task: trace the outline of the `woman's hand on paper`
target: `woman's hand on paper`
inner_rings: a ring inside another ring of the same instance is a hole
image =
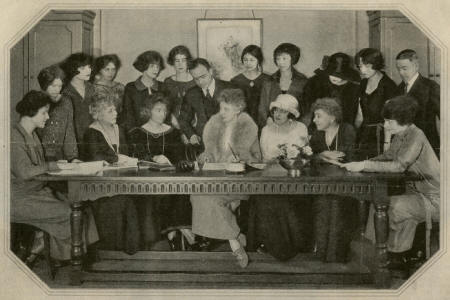
[[[353,172],[361,172],[364,168],[364,161],[359,161],[361,162],[352,162],[341,165],[346,168],[348,171]]]

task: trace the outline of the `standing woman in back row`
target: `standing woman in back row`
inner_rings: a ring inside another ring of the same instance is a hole
[[[61,64],[61,68],[64,70],[66,77],[66,84],[61,96],[70,100],[73,106],[73,113],[75,133],[78,146],[78,151],[82,152],[83,137],[86,130],[92,122],[93,120],[90,114],[89,106],[91,105],[94,92],[94,88],[89,81],[91,73],[91,67],[93,59],[91,56],[83,53],[76,53],[71,55]],[[61,102],[65,101],[63,98]]]
[[[175,74],[166,78],[164,81],[165,86],[169,95],[171,103],[171,113],[172,115],[169,119],[175,128],[180,129],[180,126],[178,122],[182,103],[187,90],[188,90],[196,85],[192,77],[188,71],[188,63],[193,59],[188,48],[182,45],[178,45],[170,50],[167,61],[169,65],[173,66],[175,70]],[[187,138],[183,135],[183,141],[186,145],[188,142]]]
[[[127,133],[135,127],[138,127],[144,124],[147,120],[141,116],[141,111],[144,107],[144,104],[158,92],[163,91],[163,82],[156,80],[160,73],[164,68],[164,62],[162,56],[157,51],[147,51],[140,54],[133,63],[135,69],[142,73],[142,75],[134,81],[128,83],[125,87],[123,102],[123,110],[119,117],[120,125],[123,126]]]
[[[380,51],[372,48],[366,48],[359,51],[355,58],[355,63],[361,74],[362,80],[360,84],[359,103],[354,123],[356,129],[358,130],[357,135],[357,142],[360,153],[361,159],[367,159],[381,154],[383,147],[383,141],[390,142],[390,138],[385,135],[380,124],[383,124],[382,110],[386,101],[396,96],[396,85],[393,80],[386,75],[382,70],[384,66],[384,60]]]
[[[241,61],[245,67],[244,71],[231,79],[231,82],[235,84],[244,91],[247,102],[247,111],[256,123],[258,120],[258,110],[263,82],[270,79],[270,76],[262,72],[263,71],[262,66],[264,60],[261,48],[255,45],[250,45],[245,47],[241,56]]]
[[[263,83],[262,88],[260,101],[258,109],[258,125],[260,129],[265,126],[269,118],[270,103],[274,101],[279,94],[289,94],[295,97],[299,105],[301,119],[305,125],[308,125],[310,120],[309,109],[306,104],[303,97],[304,87],[307,81],[307,77],[303,74],[297,71],[294,67],[298,62],[300,58],[300,49],[296,45],[289,43],[282,43],[275,49],[273,54],[274,62],[278,68],[278,71],[273,74],[269,80]]]
[[[117,112],[119,115],[122,110],[122,104],[124,92],[124,85],[121,83],[114,80],[121,66],[121,62],[119,58],[116,54],[110,54],[101,56],[95,59],[94,63],[93,78],[93,84],[96,94],[103,98],[108,98],[114,102]]]

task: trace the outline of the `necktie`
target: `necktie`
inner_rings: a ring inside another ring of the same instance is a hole
[[[212,100],[213,98],[209,89],[208,87],[206,94],[206,98],[209,100]]]
[[[404,95],[406,95],[408,92],[408,83],[405,83],[404,89],[403,93],[404,91]]]

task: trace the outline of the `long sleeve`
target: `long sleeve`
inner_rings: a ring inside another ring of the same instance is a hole
[[[131,85],[127,85],[124,90],[123,103],[122,112],[119,118],[119,122],[123,127],[127,133],[133,128],[135,127],[135,122],[136,116],[134,116],[133,101],[132,95],[133,91],[132,90]]]
[[[84,138],[84,147],[83,160],[88,161],[95,161],[104,160],[109,163],[113,163],[118,161],[118,157],[116,154],[109,146],[101,133],[96,130],[89,128],[86,132]]]
[[[11,142],[11,156],[12,154],[11,163],[11,170],[14,176],[21,179],[29,180],[38,175],[44,174],[51,168],[50,163],[45,163],[37,165],[32,163],[29,156],[27,152],[26,146],[24,143],[16,142]]]
[[[409,168],[418,158],[423,148],[424,144],[419,136],[414,135],[407,138],[404,138],[397,143],[401,143],[397,151],[397,154],[393,157],[391,161],[387,161],[369,160],[365,161],[364,170],[370,172],[403,172]],[[394,144],[390,147],[397,148]],[[377,157],[374,159],[378,159],[381,157]],[[389,157],[392,155],[388,153]]]
[[[440,85],[433,81],[431,81],[430,94],[430,103],[432,106],[432,108],[431,108],[434,114],[440,118]]]
[[[261,92],[260,101],[258,108],[258,128],[262,128],[266,125],[269,112],[270,100],[270,89],[271,81],[267,81],[263,83]]]
[[[67,160],[71,160],[78,157],[78,150],[77,145],[73,120],[73,110],[71,107],[68,110],[67,116],[67,120],[65,134],[63,145],[63,147],[64,155]]]
[[[191,123],[194,117],[194,113],[193,108],[191,104],[187,95],[186,95],[183,100],[180,112],[179,120],[180,127],[182,131],[186,136],[189,140],[193,134],[195,134],[194,128],[192,127]]]
[[[269,138],[268,133],[268,127],[264,127],[262,130],[260,140],[260,144],[262,156],[263,160],[267,161],[270,156]]]
[[[341,124],[343,125],[340,125],[344,127],[339,137],[341,141],[338,146],[338,150],[343,152],[346,154],[345,158],[347,161],[351,161],[353,159],[355,150],[356,133],[352,125],[348,124]]]

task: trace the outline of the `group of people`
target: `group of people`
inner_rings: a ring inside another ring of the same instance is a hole
[[[384,61],[380,50],[369,48],[361,49],[355,56],[356,71],[348,55],[340,52],[325,57],[313,77],[308,78],[294,68],[300,58],[300,48],[290,43],[282,43],[273,51],[273,60],[278,69],[272,76],[263,72],[264,57],[261,48],[255,45],[246,46],[240,58],[245,70],[229,82],[215,78],[213,69],[207,60],[193,57],[187,47],[179,45],[170,50],[167,61],[176,71],[162,82],[156,79],[165,67],[162,54],[150,50],[139,55],[132,65],[142,75],[125,86],[114,80],[122,64],[115,53],[95,58],[83,53],[72,54],[60,64],[47,67],[40,72],[38,79],[42,91],[29,91],[16,107],[21,119],[11,130],[11,170],[12,176],[11,221],[34,225],[52,236],[52,257],[64,261],[70,258],[69,205],[67,201],[67,186],[36,181],[35,176],[63,167],[63,161],[73,162],[102,160],[111,164],[126,161],[128,157],[174,165],[187,159],[185,148],[196,149],[197,161],[220,162],[244,161],[266,163],[268,168],[276,166],[281,153],[280,145],[303,147],[312,153],[319,169],[331,161],[340,161],[347,170],[354,172],[401,172],[408,170],[419,174],[423,180],[407,185],[405,193],[391,197],[389,249],[393,257],[409,255],[417,223],[439,219],[439,128],[440,106],[439,85],[419,74],[418,55],[410,48],[400,52],[395,59],[402,82],[398,87],[383,71]],[[140,250],[150,250],[159,240],[166,239],[172,250],[209,250],[213,240],[227,240],[241,268],[249,263],[246,250],[265,252],[281,260],[288,260],[303,251],[313,251],[323,260],[329,262],[344,262],[348,260],[349,246],[355,227],[355,202],[351,199],[329,195],[319,197],[291,196],[206,195],[146,196],[119,195],[96,200],[86,209],[85,246],[94,243],[101,249],[120,250],[132,254]],[[368,238],[374,240],[373,219],[369,218],[366,230]],[[37,234],[33,252],[37,253],[42,247],[42,236]]]

